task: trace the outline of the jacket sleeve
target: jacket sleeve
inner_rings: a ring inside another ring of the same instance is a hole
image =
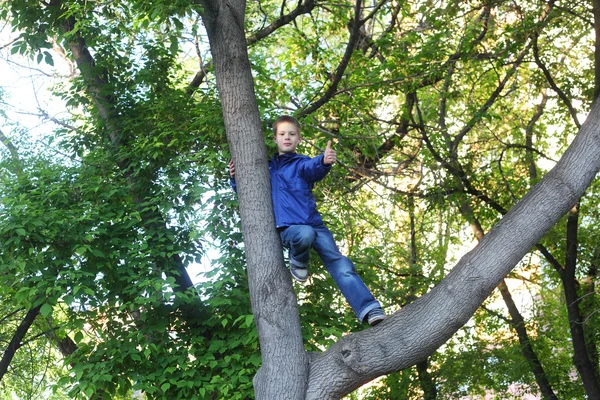
[[[235,193],[237,193],[237,189],[236,182],[234,178],[230,177],[230,184]]]
[[[307,181],[311,183],[317,182],[321,180],[328,174],[331,169],[332,165],[325,165],[323,162],[323,153],[313,158],[307,159],[302,165],[302,167],[299,172],[303,178]]]

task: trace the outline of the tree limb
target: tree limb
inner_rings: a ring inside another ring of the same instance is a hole
[[[503,279],[497,287],[500,292],[509,313],[511,317],[508,322],[517,334],[522,354],[528,363],[539,387],[545,399],[549,399],[558,400],[539,359],[531,344],[531,340],[525,326],[524,318],[516,306],[505,280]],[[470,224],[475,237],[480,242],[485,235],[483,228],[467,202],[463,202],[460,208],[460,212]]]
[[[367,21],[361,19],[362,0],[355,0],[354,15],[351,32],[348,41],[345,52],[341,60],[332,76],[331,83],[323,95],[317,100],[313,102],[298,113],[298,118],[311,114],[317,110],[333,97],[351,59],[360,30],[361,26]]]
[[[591,399],[600,399],[600,383],[596,374],[596,370],[589,358],[586,343],[581,316],[579,308],[580,299],[578,295],[578,283],[575,276],[577,261],[578,238],[577,240],[579,207],[576,204],[569,213],[567,220],[567,253],[565,267],[565,273],[561,276],[563,284],[568,314],[574,354],[574,363],[578,371],[586,391],[587,396]]]
[[[532,248],[538,241],[579,199],[600,169],[600,101],[593,106],[588,118],[579,133],[554,168],[543,177],[538,184],[529,191],[479,243],[475,248],[465,255],[445,278],[429,292],[389,317],[377,327],[345,336],[311,362],[309,385],[306,395],[307,400],[319,400],[338,399],[365,383],[379,376],[409,367],[431,354],[465,324],[476,310],[502,280]],[[505,249],[500,256],[497,249]],[[515,237],[514,232],[519,232],[519,238]]]
[[[40,305],[29,310],[17,328],[0,361],[0,382],[8,370],[8,369],[18,349],[22,346],[22,342],[29,329],[40,312],[41,306]]]

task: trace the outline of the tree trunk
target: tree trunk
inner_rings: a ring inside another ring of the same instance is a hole
[[[600,328],[598,312],[596,297],[598,274],[598,264],[600,261],[600,248],[597,248],[592,261],[587,271],[586,276],[581,283],[580,295],[582,298],[581,316],[584,321],[584,332],[586,340],[586,344],[590,360],[594,368],[596,375],[600,381],[600,369],[598,353],[598,348],[596,344],[596,339],[600,334]]]
[[[217,86],[222,104],[225,126],[232,157],[236,167],[236,182],[247,263],[251,302],[258,333],[263,364],[254,379],[256,399],[304,399],[308,372],[308,356],[303,346],[297,303],[290,276],[284,267],[281,242],[275,227],[266,150],[247,51],[244,28],[245,1],[241,0],[223,1],[203,1],[204,10],[203,21],[206,27],[214,63]]]
[[[600,0],[593,0],[593,4],[594,26],[595,39],[594,48],[594,69],[595,85],[594,98],[598,98],[600,95]]]
[[[586,122],[569,148],[558,163],[481,241],[474,249],[465,255],[443,281],[428,293],[392,315],[377,327],[346,335],[324,352],[313,357],[309,365],[302,345],[296,301],[289,276],[283,267],[281,245],[274,225],[266,154],[254,93],[243,28],[245,3],[241,0],[225,2],[205,0],[203,19],[208,32],[228,139],[236,169],[236,176],[252,303],[263,357],[261,369],[255,378],[256,399],[339,399],[374,378],[414,365],[431,354],[465,324],[476,310],[502,280],[537,242],[577,201],[600,169],[600,102],[594,105]],[[308,384],[304,397],[307,365],[309,367]]]

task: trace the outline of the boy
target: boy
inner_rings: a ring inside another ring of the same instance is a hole
[[[305,282],[309,275],[308,267],[310,249],[314,248],[355,313],[360,322],[368,322],[372,327],[385,319],[385,315],[379,303],[356,273],[354,264],[340,252],[329,229],[325,226],[316,208],[316,204],[312,191],[314,184],[326,176],[337,159],[330,140],[323,154],[313,158],[295,153],[301,138],[299,121],[290,116],[282,116],[273,124],[274,140],[279,151],[269,162],[273,204],[277,229],[280,234],[283,246],[289,249],[289,269],[294,279],[300,282]],[[235,191],[235,167],[231,161],[229,165],[232,186]]]

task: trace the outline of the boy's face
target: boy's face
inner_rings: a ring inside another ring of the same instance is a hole
[[[274,139],[277,145],[280,156],[282,154],[292,153],[296,152],[296,148],[301,141],[301,136],[299,131],[295,125],[291,123],[287,122],[280,122],[277,126],[277,130]]]

